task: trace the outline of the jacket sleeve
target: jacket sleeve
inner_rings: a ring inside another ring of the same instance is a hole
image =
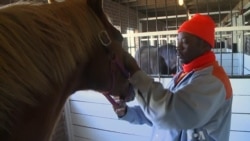
[[[142,110],[139,106],[135,106],[133,107],[127,107],[127,112],[124,116],[119,118],[119,119],[127,121],[130,123],[135,124],[146,124],[150,126],[152,126],[152,122],[151,121],[147,119]]]
[[[211,75],[207,76],[206,75],[194,78],[187,80],[186,84],[181,85],[176,88],[172,91],[165,89],[161,83],[155,81],[145,73],[142,71],[138,71],[131,77],[130,81],[134,87],[138,92],[136,96],[137,100],[145,114],[148,119],[153,122],[153,124],[161,128],[170,129],[189,129],[198,128],[204,125],[211,119],[221,106],[225,100],[225,90],[223,84]]]

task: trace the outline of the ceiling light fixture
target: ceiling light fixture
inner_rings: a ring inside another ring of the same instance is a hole
[[[184,4],[184,0],[178,0],[178,4],[181,6]]]

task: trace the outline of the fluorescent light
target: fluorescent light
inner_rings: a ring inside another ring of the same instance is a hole
[[[178,3],[181,7],[184,3],[184,1],[182,0],[178,0]]]

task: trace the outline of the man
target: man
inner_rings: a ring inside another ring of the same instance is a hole
[[[140,69],[133,58],[129,54],[125,54],[124,61],[125,66],[130,72],[132,76],[130,81],[137,93],[136,98],[140,106],[128,107],[122,103],[120,108],[115,109],[119,119],[125,120],[135,124],[147,124],[155,127],[155,134],[152,138],[153,141],[228,141],[229,139],[231,117],[232,91],[231,85],[228,77],[222,67],[219,66],[216,60],[215,55],[211,50],[214,46],[215,24],[211,17],[205,15],[195,14],[192,18],[181,25],[178,31],[178,44],[177,48],[178,56],[182,64],[183,70],[175,75],[168,85],[167,89],[163,87],[161,83],[156,82],[142,71]]]

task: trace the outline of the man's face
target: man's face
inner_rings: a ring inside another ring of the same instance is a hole
[[[201,39],[191,34],[184,32],[180,32],[179,34],[178,32],[177,42],[178,40],[177,50],[177,54],[181,63],[183,64],[187,64],[189,63],[198,57],[202,55],[205,51],[204,41]]]

